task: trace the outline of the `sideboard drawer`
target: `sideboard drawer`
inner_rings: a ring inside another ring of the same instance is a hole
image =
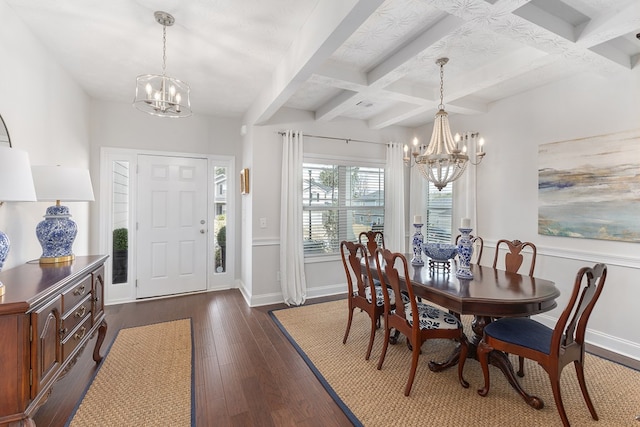
[[[63,293],[63,314],[65,314],[78,304],[85,296],[91,294],[92,284],[92,279],[91,275],[87,275],[87,276]]]
[[[91,327],[91,316],[85,316],[84,321],[78,327],[68,334],[68,336],[63,340],[62,345],[63,360],[67,360],[67,359],[73,352],[80,343],[83,342],[83,338],[88,334]]]
[[[92,303],[91,299],[91,295],[86,295],[79,305],[67,311],[64,315],[62,319],[62,327],[66,334],[61,337],[64,340],[67,334],[75,329],[78,324],[82,323],[87,316],[90,316]]]
[[[27,263],[0,272],[0,281],[5,285],[5,293],[0,299],[0,427],[34,426],[33,415],[52,394],[54,383],[75,366],[81,354],[93,336],[97,335],[92,357],[95,363],[101,362],[100,348],[106,336],[107,326],[104,309],[104,263],[108,257],[104,255],[75,256],[74,261],[51,264]],[[94,369],[82,363],[87,372]],[[81,374],[80,378],[83,382],[88,377]],[[64,388],[57,393],[65,393]]]

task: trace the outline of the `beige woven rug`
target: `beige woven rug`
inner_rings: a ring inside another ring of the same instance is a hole
[[[410,366],[410,353],[404,340],[389,348],[382,370],[376,369],[383,341],[383,331],[378,329],[370,361],[364,360],[369,334],[370,321],[367,314],[356,310],[350,334],[346,344],[342,344],[348,311],[346,299],[332,302],[279,310],[272,313],[342,401],[364,426],[497,426],[561,426],[546,372],[535,363],[527,360],[525,366],[525,377],[520,380],[526,391],[541,398],[545,405],[543,409],[536,410],[526,404],[512,388],[498,369],[491,366],[491,388],[487,397],[479,397],[476,390],[483,385],[482,370],[477,360],[467,360],[464,374],[471,387],[466,390],[459,385],[456,368],[437,373],[429,371],[427,364],[429,360],[443,360],[453,350],[455,343],[443,340],[430,340],[423,344],[417,373],[410,396],[403,395]],[[585,372],[588,388],[600,420],[592,420],[582,397],[572,363],[564,368],[561,381],[564,405],[570,422],[573,426],[616,427],[625,426],[640,427],[640,422],[634,420],[640,412],[640,372],[589,354],[585,362]],[[471,316],[463,316],[467,336],[471,333],[470,326]]]
[[[98,372],[68,425],[75,427],[139,426],[192,426],[192,339],[190,318],[175,321],[166,322],[120,330]]]

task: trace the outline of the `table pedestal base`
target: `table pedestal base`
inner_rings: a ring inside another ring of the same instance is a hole
[[[506,353],[499,351],[493,351],[489,353],[489,364],[495,366],[501,370],[512,387],[520,394],[527,404],[536,409],[540,409],[544,407],[543,401],[537,397],[526,393],[518,381],[513,367]],[[485,326],[491,322],[491,318],[484,316],[476,316],[472,322],[472,329],[474,334],[468,342],[468,358],[472,358],[478,361],[477,352],[477,348],[478,344],[482,338],[482,333]],[[459,344],[454,351],[446,361],[440,363],[433,361],[429,362],[429,369],[434,372],[438,372],[458,364],[460,349]]]

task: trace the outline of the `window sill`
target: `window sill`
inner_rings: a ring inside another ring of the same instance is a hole
[[[340,261],[340,255],[338,254],[328,254],[328,255],[306,256],[304,259],[304,263],[307,264],[323,263],[328,262],[333,262]]]

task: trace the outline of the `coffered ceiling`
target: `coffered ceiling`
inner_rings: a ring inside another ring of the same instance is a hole
[[[640,0],[143,0],[0,0],[6,2],[92,98],[131,103],[134,95],[136,75],[162,72],[162,27],[154,21],[153,12],[161,9],[174,15],[177,24],[167,29],[167,74],[190,83],[192,108],[195,113],[242,118],[245,123],[266,123],[282,106],[311,111],[319,122],[348,117],[365,121],[374,130],[392,125],[417,126],[431,121],[440,101],[438,57],[450,58],[444,69],[444,102],[450,114],[476,114],[485,112],[494,101],[584,72],[611,76],[630,71],[640,63]]]

